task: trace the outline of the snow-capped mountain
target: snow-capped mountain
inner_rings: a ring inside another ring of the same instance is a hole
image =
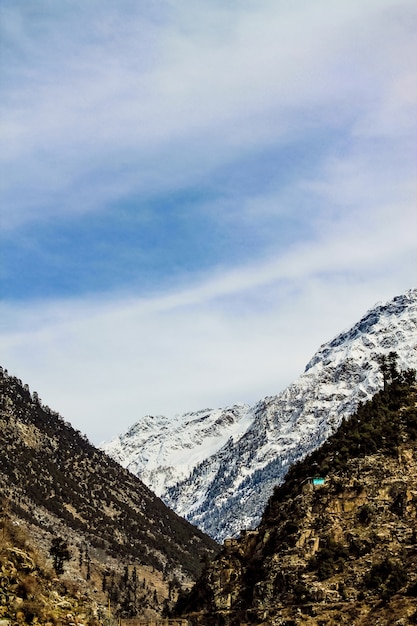
[[[251,417],[248,405],[241,404],[226,408],[214,410],[207,409],[175,416],[174,420],[161,416],[146,416],[134,425],[125,433],[100,447],[124,467],[140,477],[159,496],[163,496],[168,489],[190,476],[194,468],[207,458],[217,453],[229,439],[236,440],[245,432],[250,424]]]
[[[204,411],[177,417],[174,424],[165,418],[145,418],[123,435],[102,447],[105,451],[137,474],[175,511],[218,540],[238,534],[240,530],[257,524],[274,486],[282,481],[290,465],[320,445],[337,427],[342,419],[353,413],[360,402],[370,398],[383,384],[378,362],[379,355],[396,351],[400,368],[417,368],[417,289],[413,289],[385,304],[378,304],[350,329],[319,348],[298,380],[278,395],[265,398],[252,407],[239,406],[217,411]]]

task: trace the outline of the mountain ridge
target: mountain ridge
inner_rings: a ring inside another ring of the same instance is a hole
[[[111,575],[113,582],[120,577],[124,567],[138,568],[154,586],[153,595],[145,584],[140,589],[146,606],[157,612],[161,610],[163,597],[168,598],[168,581],[175,579],[184,583],[194,580],[202,568],[201,558],[212,556],[219,548],[213,540],[172,511],[138,478],[93,445],[58,414],[42,404],[36,392],[31,393],[27,385],[0,367],[0,500],[3,518],[9,508],[11,523],[22,526],[29,533],[33,544],[47,555],[53,540],[60,537],[69,544],[71,554],[79,556],[80,564],[88,551],[90,567],[96,572],[96,583],[100,592],[105,575]],[[115,590],[113,594],[115,604],[121,596],[112,582]],[[156,583],[161,597],[156,598]],[[136,600],[141,599],[138,586]]]
[[[383,304],[379,303],[367,311],[357,323],[322,345],[308,362],[302,375],[279,394],[262,399],[239,418],[239,423],[247,425],[233,438],[224,436],[224,443],[213,453],[208,447],[208,455],[191,469],[188,476],[175,481],[175,468],[171,468],[166,490],[160,492],[162,499],[172,508],[219,541],[238,535],[241,529],[254,527],[259,521],[261,513],[275,485],[281,482],[291,465],[317,447],[337,428],[343,417],[353,414],[360,402],[365,401],[381,388],[383,380],[375,357],[397,351],[400,367],[407,368],[417,366],[417,287]],[[136,466],[137,474],[145,476],[139,461]],[[130,460],[139,459],[133,445]],[[141,443],[141,450],[150,451],[145,440]],[[105,448],[108,454],[113,454],[109,443]],[[166,443],[170,430],[164,433]]]
[[[159,496],[172,486],[189,476],[194,467],[210,455],[216,453],[229,438],[237,438],[247,429],[249,405],[237,404],[223,409],[204,409],[175,416],[174,421],[162,415],[154,416],[148,415],[130,427],[126,433],[119,435],[109,442],[101,445],[101,449],[130,471],[137,475],[147,484],[152,486],[152,490]]]

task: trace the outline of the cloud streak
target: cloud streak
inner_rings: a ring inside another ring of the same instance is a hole
[[[48,390],[48,403],[59,408],[70,421],[98,442],[129,426],[142,413],[163,413],[167,414],[242,401],[253,402],[265,395],[276,393],[295,378],[320,344],[351,324],[384,293],[387,297],[394,283],[404,291],[414,279],[415,251],[411,234],[406,248],[402,237],[396,247],[391,233],[385,232],[386,244],[391,247],[388,257],[380,248],[385,239],[377,232],[374,239],[365,236],[357,242],[358,232],[343,230],[343,237],[327,239],[297,249],[262,266],[239,269],[209,277],[200,284],[149,298],[119,297],[108,300],[87,300],[33,305],[30,311],[4,306],[1,315],[5,325],[2,340],[5,362],[38,389]]]
[[[4,365],[39,391],[46,401],[98,441],[129,425],[138,414],[181,411],[242,400],[252,402],[269,393],[276,393],[297,374],[320,343],[355,321],[371,305],[414,286],[416,254],[415,170],[416,156],[415,4],[409,0],[383,0],[285,3],[278,0],[230,2],[164,0],[160,2],[48,1],[28,5],[2,0],[0,21],[2,48],[0,117],[4,148],[0,155],[2,214],[0,232],[3,254],[1,315]]]
[[[63,4],[44,14],[22,15],[8,2],[4,23],[13,25],[6,34],[18,46],[21,59],[12,53],[10,85],[2,113],[8,141],[6,193],[15,194],[21,185],[21,162],[25,162],[26,192],[11,213],[11,220],[34,219],[26,204],[42,212],[96,210],[128,193],[154,194],[157,190],[204,179],[210,170],[222,168],[243,153],[293,139],[318,127],[337,127],[354,122],[364,126],[363,113],[378,109],[382,132],[384,125],[384,108],[390,107],[390,125],[404,102],[393,95],[392,83],[407,79],[397,75],[398,68],[410,51],[410,41],[398,24],[389,25],[394,7],[404,21],[411,12],[411,3],[382,2],[342,3],[332,7],[305,3],[297,10],[284,10],[279,3],[265,3],[262,8],[249,2],[242,11],[222,9],[200,2],[190,17],[180,2],[169,5],[173,20],[155,24],[155,15],[133,11],[131,3],[122,4],[126,11],[109,11],[109,5]],[[108,172],[113,180],[104,180],[96,172]],[[34,204],[33,195],[42,197],[42,208]],[[62,30],[62,19],[69,19],[68,26]]]

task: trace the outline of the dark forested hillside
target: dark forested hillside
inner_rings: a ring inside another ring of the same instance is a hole
[[[38,396],[19,380],[0,371],[1,402],[0,409],[0,496],[13,514],[29,526],[40,529],[45,537],[60,534],[70,541],[91,551],[104,562],[109,559],[119,563],[143,565],[162,573],[167,577],[191,580],[200,572],[202,559],[213,555],[218,546],[215,542],[167,508],[142,482],[88,442],[82,434],[76,431],[55,412],[42,405]]]
[[[181,599],[177,608],[179,614],[187,614],[192,624],[210,626],[250,624],[321,625],[341,624],[364,626],[400,624],[417,624],[417,420],[415,372],[397,373],[393,356],[390,370],[384,370],[385,388],[365,404],[330,437],[322,447],[291,468],[285,482],[275,489],[257,529],[243,532],[240,538],[226,541],[223,550],[207,569],[190,594]]]

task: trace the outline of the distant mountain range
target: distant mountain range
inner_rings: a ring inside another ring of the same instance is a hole
[[[250,426],[252,419],[248,405],[237,405],[223,409],[207,409],[176,416],[173,421],[164,416],[146,416],[132,427],[124,434],[117,437],[110,442],[103,444],[101,448],[124,467],[141,478],[159,496],[166,493],[167,489],[188,478],[196,466],[219,451],[229,439],[238,440]]]
[[[226,537],[238,535],[242,528],[251,528],[257,525],[274,486],[282,482],[290,466],[316,448],[334,432],[344,417],[352,415],[360,403],[370,399],[383,385],[378,357],[397,352],[399,368],[417,368],[417,291],[416,287],[386,303],[374,306],[351,328],[320,347],[299,378],[280,394],[262,399],[252,407],[238,405],[222,409],[201,411],[178,416],[173,419],[147,416],[140,420],[125,433],[102,446],[103,450],[124,466],[136,474],[174,510],[220,542]]]

